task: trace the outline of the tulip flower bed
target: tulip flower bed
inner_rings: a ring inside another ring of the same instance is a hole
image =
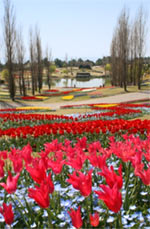
[[[4,109],[0,109],[0,114],[6,114],[6,113],[8,114],[13,113],[11,114],[15,113],[19,113],[17,114],[21,113],[25,113],[25,114],[29,113],[33,113],[39,111],[37,112],[41,111],[39,112],[44,112],[55,111],[53,110],[49,107],[30,107],[26,106],[24,107],[8,108]]]
[[[45,93],[58,92],[60,91],[57,89],[51,89],[49,90],[45,90]]]
[[[90,108],[88,107],[96,108],[94,107],[101,109],[114,109],[114,107],[117,108],[115,107],[119,108],[117,107],[128,108],[144,108],[142,107],[148,108],[150,107],[150,103],[145,104],[141,104],[125,103],[112,104],[110,103],[99,103],[95,104],[88,104],[72,105],[65,105],[60,107],[63,109],[67,109],[71,108],[69,109],[78,108]]]
[[[38,95],[41,96],[45,96],[49,97],[54,96],[60,96],[64,95],[73,94],[74,96],[78,96],[79,94],[81,97],[84,92],[89,92],[94,91],[96,94],[96,91],[95,90],[100,88],[70,88],[70,90],[61,91],[59,90],[50,90],[42,91],[44,92]],[[79,91],[80,93],[80,94],[78,93]],[[100,93],[98,92],[97,92],[98,94]]]
[[[150,104],[129,104],[121,103],[119,104],[90,104],[72,105],[67,105],[60,107],[63,109],[71,109],[75,108],[77,109],[81,108],[83,109],[90,108],[97,111],[92,114],[87,114],[80,117],[81,118],[97,117],[100,119],[109,119],[107,120],[119,118],[126,119],[132,119],[137,117],[143,114],[149,114],[150,112]]]
[[[1,131],[5,130],[9,132],[11,130],[17,128],[28,127],[32,127],[44,124],[48,124],[57,122],[58,123],[62,123],[68,121],[72,121],[72,117],[69,117],[61,115],[57,115],[41,114],[23,114],[21,113],[17,114],[7,113],[3,113],[5,114],[0,114],[0,121],[1,121],[0,125],[0,129]],[[21,110],[16,108],[16,110]]]
[[[103,228],[109,227],[122,228],[142,228],[149,226],[150,214],[150,198],[149,194],[150,176],[150,134],[145,140],[141,140],[138,136],[130,135],[122,135],[123,141],[116,141],[114,137],[109,138],[109,147],[104,149],[99,141],[88,143],[85,137],[81,138],[73,147],[71,141],[65,140],[64,144],[54,140],[50,143],[44,144],[44,150],[38,153],[34,154],[29,144],[21,149],[14,148],[7,151],[0,151],[0,158],[1,167],[0,172],[1,180],[0,184],[1,188],[0,203],[0,222],[2,227],[8,224],[15,228],[72,228],[72,226],[79,228],[88,228],[92,227]]]
[[[42,101],[46,99],[47,99],[47,97],[41,96],[23,96],[22,95],[21,100],[30,101]]]
[[[0,146],[1,150],[7,150],[8,147],[12,147],[17,146],[20,148],[29,143],[30,143],[34,150],[34,151],[38,151],[43,149],[44,143],[52,141],[53,139],[57,139],[61,142],[64,142],[65,139],[68,139],[75,143],[77,139],[86,136],[89,142],[97,141],[98,138],[99,142],[100,140],[103,147],[108,147],[108,140],[110,136],[114,135],[117,139],[121,139],[122,134],[128,133],[129,134],[134,134],[138,135],[143,139],[146,134],[150,133],[150,120],[146,120],[142,121],[137,119],[133,121],[123,120],[122,119],[118,120],[100,120],[80,122],[70,122],[66,123],[60,122],[32,126],[28,126],[30,125],[13,128],[13,127],[8,129],[0,130]]]
[[[82,89],[72,89],[74,90],[60,91],[52,91],[54,90],[50,91],[46,91],[45,93],[40,94],[40,96],[45,96],[49,97],[54,96],[58,96],[67,95],[71,93],[76,93],[78,91],[82,91]]]
[[[17,109],[1,110],[0,115],[0,207],[0,228],[5,228],[8,224],[13,228],[102,228],[145,228],[149,226],[150,216],[150,120],[124,120],[123,118],[132,118],[142,114],[150,112],[150,104],[110,104],[106,106],[106,104],[91,104],[88,106],[93,108],[93,112],[90,114],[71,116],[40,114],[26,114],[24,109],[20,110],[15,113]]]
[[[112,110],[108,113],[106,107],[102,109],[103,113],[95,113],[83,115],[73,116],[67,116],[32,114],[18,114],[6,113],[0,115],[0,146],[1,150],[5,150],[9,147],[17,146],[22,147],[26,145],[29,142],[36,152],[43,149],[43,144],[48,141],[52,141],[53,139],[57,139],[60,141],[64,141],[66,138],[75,142],[77,138],[87,137],[88,141],[92,142],[98,139],[102,141],[103,146],[108,146],[108,137],[115,134],[117,135],[121,135],[125,133],[132,133],[141,135],[150,132],[150,121],[146,120],[145,121],[137,120],[132,121],[122,120],[124,118],[128,119],[137,117],[142,111],[142,106],[139,110],[119,108],[115,107],[108,107]],[[149,110],[149,107],[145,108]],[[115,119],[117,118],[122,118],[122,119]],[[36,145],[35,142],[35,137],[36,139]]]

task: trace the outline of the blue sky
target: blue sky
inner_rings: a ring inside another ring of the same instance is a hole
[[[47,44],[51,49],[53,58],[59,58],[64,59],[67,53],[68,58],[90,58],[94,60],[110,54],[110,46],[113,33],[119,15],[123,7],[126,6],[129,10],[131,18],[133,18],[141,3],[145,9],[150,13],[150,0],[12,0],[15,8],[17,24],[22,26],[24,39],[28,52],[29,34],[29,28],[38,25],[40,30],[43,48],[45,51]],[[148,45],[146,54],[150,56],[149,46]],[[149,16],[146,23],[150,25]],[[2,7],[2,3],[0,3],[0,8]],[[149,44],[150,42],[150,35],[149,37]]]

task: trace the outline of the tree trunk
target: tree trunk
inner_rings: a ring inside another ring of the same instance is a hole
[[[142,62],[141,57],[139,61],[138,72],[138,88],[140,91],[141,87],[141,82],[142,68]]]

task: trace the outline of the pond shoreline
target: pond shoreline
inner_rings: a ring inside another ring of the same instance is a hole
[[[63,88],[64,87],[69,87],[76,88],[74,87],[84,88],[95,87],[99,87],[97,86],[101,87],[105,85],[105,79],[101,77],[97,77],[83,78],[79,78],[73,77],[75,78],[65,77],[67,78],[62,77],[64,78],[52,78],[51,81],[52,86],[56,87],[55,88],[59,87]]]

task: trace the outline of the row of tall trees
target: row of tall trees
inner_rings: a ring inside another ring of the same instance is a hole
[[[32,94],[34,95],[37,90],[40,94],[42,88],[43,82],[43,67],[44,67],[47,80],[47,84],[49,89],[51,88],[51,70],[50,66],[52,66],[52,57],[51,52],[47,46],[45,53],[43,55],[40,32],[38,27],[30,28],[29,35],[29,46],[27,51],[23,39],[23,34],[21,28],[17,28],[16,23],[16,17],[14,7],[11,0],[4,0],[4,6],[3,29],[3,33],[5,52],[5,60],[6,64],[5,66],[8,72],[7,80],[10,97],[13,101],[16,93],[16,81],[18,80],[19,89],[20,95],[26,96],[27,90],[31,85]],[[100,58],[95,62],[87,59],[86,62],[80,58],[78,60],[72,59],[68,61],[67,55],[64,61],[57,58],[54,62],[56,66],[61,67],[72,67],[78,67],[82,65],[92,66],[97,65],[106,65],[107,56],[101,59]],[[26,69],[24,68],[28,65],[25,65],[26,59],[26,53],[28,51],[29,55],[28,68]],[[31,78],[29,81],[29,77],[27,77],[27,69]]]
[[[35,92],[36,91],[41,92],[43,79],[43,71],[42,54],[42,47],[41,42],[40,33],[37,27],[33,33],[33,31],[31,28],[30,33],[30,64],[32,84],[32,93],[34,96]]]
[[[24,43],[21,29],[17,29],[16,22],[14,7],[10,0],[4,0],[4,6],[3,29],[3,33],[5,52],[5,56],[6,66],[8,73],[8,86],[11,100],[14,100],[16,92],[16,74],[18,78],[20,94],[25,96],[26,94],[27,85],[25,77],[25,59],[26,51]],[[32,94],[34,95],[36,91],[41,92],[43,81],[42,77],[43,75],[43,56],[41,40],[39,28],[35,27],[35,29],[30,29],[29,37],[29,54],[30,58],[29,63],[29,70],[31,73],[31,82]],[[46,61],[45,65],[48,85],[49,89],[51,87],[50,82],[50,72],[51,56],[47,46],[46,53]]]
[[[111,47],[111,70],[112,84],[117,86],[124,87],[124,90],[127,91],[127,85],[138,85],[138,89],[142,88],[141,87],[141,81],[143,65],[144,56],[145,52],[146,34],[146,22],[145,18],[146,16],[142,7],[140,7],[136,16],[135,20],[131,23],[129,17],[129,13],[127,9],[125,8],[123,9],[117,22],[117,25],[114,31]]]
[[[4,16],[3,20],[4,32],[4,40],[5,50],[6,64],[8,71],[8,85],[11,99],[14,100],[15,94],[15,82],[13,72],[14,72],[14,68],[13,64],[15,56],[15,51],[16,31],[16,27],[14,11],[13,6],[11,5],[9,0],[5,0],[4,3]]]

